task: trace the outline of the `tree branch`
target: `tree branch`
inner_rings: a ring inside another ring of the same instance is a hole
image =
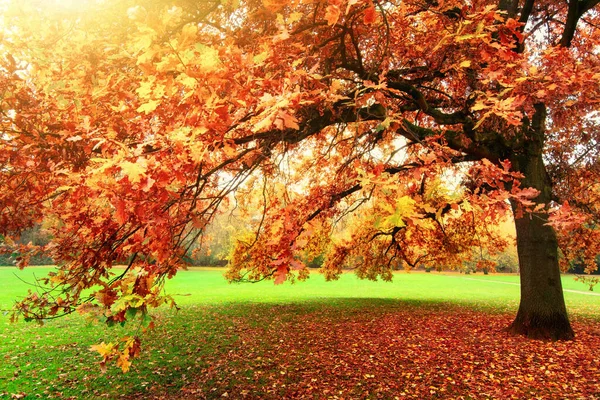
[[[567,17],[563,34],[561,38],[560,45],[564,47],[570,47],[572,41],[575,35],[577,25],[580,18],[588,11],[600,3],[600,0],[569,0]]]

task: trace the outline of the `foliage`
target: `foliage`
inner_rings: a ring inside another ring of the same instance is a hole
[[[16,242],[21,245],[26,245],[30,243],[35,246],[45,246],[51,239],[48,234],[44,229],[42,225],[36,225],[22,232]],[[37,254],[29,255],[28,261],[29,265],[52,265],[54,264],[53,260],[42,251]],[[13,265],[19,262],[22,258],[23,254],[17,252],[12,254],[4,254],[0,253],[0,266],[5,265]]]
[[[598,61],[598,13],[591,11],[598,0],[537,2],[479,1],[282,1],[88,0],[73,11],[46,2],[13,0],[2,2],[0,74],[0,228],[2,251],[22,254],[17,264],[24,268],[34,254],[44,251],[59,265],[59,270],[42,282],[52,286],[51,292],[33,293],[16,305],[16,314],[40,321],[76,311],[116,325],[156,307],[174,302],[160,289],[184,264],[183,260],[219,212],[234,206],[249,219],[251,229],[240,233],[230,258],[229,280],[273,279],[275,283],[308,278],[309,271],[303,260],[326,254],[322,270],[328,279],[337,279],[346,265],[355,268],[359,278],[390,280],[394,269],[438,265],[459,268],[477,247],[497,254],[506,247],[506,239],[490,228],[512,211],[522,225],[541,223],[537,239],[546,239],[549,251],[556,251],[555,229],[567,261],[578,257],[592,271],[600,242],[597,228],[599,196]],[[18,234],[43,220],[50,221],[51,242],[42,247],[16,243]],[[115,344],[97,348],[106,360],[119,360],[124,367],[137,352],[135,337],[118,350]],[[357,215],[347,237],[336,237],[337,223],[352,212]],[[126,271],[112,268],[127,261]]]
[[[477,254],[471,260],[464,263],[461,271],[466,273],[477,272],[482,272],[486,275],[491,272],[508,273],[518,273],[519,271],[518,261],[516,258],[516,253],[513,249],[509,248],[497,254],[490,254],[486,251],[476,250]]]
[[[569,272],[576,274],[592,274],[596,275],[600,274],[600,269],[598,268],[600,265],[600,255],[597,255],[595,260],[596,264],[596,269],[592,271],[589,271],[589,267],[579,259],[570,260],[569,265]]]

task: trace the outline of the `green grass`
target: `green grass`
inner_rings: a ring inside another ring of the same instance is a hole
[[[97,355],[88,351],[90,345],[122,336],[133,330],[135,326],[109,329],[103,326],[87,322],[81,316],[73,316],[49,322],[43,326],[21,322],[10,324],[6,315],[0,319],[0,398],[22,393],[32,397],[93,398],[103,395],[112,398],[122,393],[139,393],[153,386],[175,390],[193,379],[192,373],[206,367],[207,358],[213,358],[227,351],[237,339],[234,327],[239,318],[252,319],[252,313],[259,313],[275,305],[292,308],[287,318],[294,318],[294,314],[326,307],[337,308],[342,316],[370,307],[426,306],[447,303],[490,311],[514,313],[518,305],[519,287],[497,282],[518,283],[518,275],[465,275],[445,273],[398,273],[393,282],[374,282],[358,280],[353,274],[344,274],[338,281],[327,282],[317,273],[312,274],[308,281],[276,286],[271,282],[251,284],[226,284],[222,270],[199,269],[181,272],[166,287],[182,308],[178,313],[165,309],[157,311],[158,327],[143,336],[144,353],[129,373],[124,375],[112,366],[106,374],[99,374]],[[0,309],[9,309],[14,300],[26,293],[28,286],[24,283],[45,274],[50,268],[34,267],[22,271],[4,266],[0,271]],[[600,296],[584,295],[588,287],[573,280],[572,276],[564,276],[563,283],[565,289],[582,291],[582,293],[565,292],[565,296],[570,313],[576,318],[600,320]]]

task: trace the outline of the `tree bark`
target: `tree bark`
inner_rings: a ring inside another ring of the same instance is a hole
[[[550,226],[545,225],[548,217],[544,214],[535,214],[527,214],[515,220],[517,236],[517,244],[520,272],[521,299],[517,315],[512,324],[508,327],[508,331],[515,334],[520,334],[535,339],[558,340],[570,340],[575,336],[569,322],[563,294],[558,258],[558,246],[555,232]]]
[[[558,340],[570,340],[575,336],[569,322],[563,294],[558,257],[558,242],[554,229],[547,225],[548,217],[546,213],[525,213],[519,218],[519,205],[515,202],[511,202],[515,218],[521,286],[521,296],[519,309],[515,321],[506,329],[511,333],[524,335],[535,339]],[[535,188],[541,193],[533,200],[538,204],[549,204],[552,198],[552,184],[546,170],[542,156],[546,114],[544,105],[537,104],[536,113],[531,124],[524,135],[526,141],[518,152],[511,156],[512,167],[524,175],[521,186]]]

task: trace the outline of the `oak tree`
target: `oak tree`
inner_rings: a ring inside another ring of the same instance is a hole
[[[599,158],[600,40],[598,0],[541,1],[529,0],[390,0],[127,0],[86,0],[69,9],[68,2],[3,1],[0,73],[0,231],[4,251],[19,252],[18,265],[25,266],[30,255],[40,251],[50,254],[59,267],[46,281],[53,289],[27,297],[15,307],[25,318],[42,320],[75,310],[117,324],[171,300],[160,291],[165,279],[177,274],[185,255],[221,208],[249,209],[249,230],[240,234],[230,259],[229,280],[274,279],[275,283],[309,276],[305,261],[324,254],[323,274],[334,280],[345,267],[355,268],[360,277],[391,279],[393,269],[423,266],[458,268],[465,258],[502,251],[507,242],[493,227],[509,213],[515,217],[521,280],[521,304],[509,331],[535,338],[568,339],[573,337],[562,293],[559,264],[576,259],[593,269],[598,251]],[[106,361],[113,358],[125,371],[140,348],[136,337],[96,347]],[[43,219],[52,231],[52,242],[42,247],[17,245],[14,238]],[[484,255],[475,261],[481,269],[493,267]],[[342,235],[337,227],[353,215]],[[112,268],[126,262],[126,270]]]

